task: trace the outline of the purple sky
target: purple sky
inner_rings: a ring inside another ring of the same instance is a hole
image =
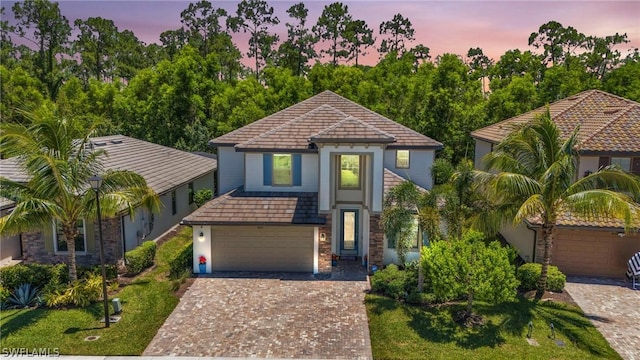
[[[364,19],[378,38],[376,46],[381,42],[377,31],[381,22],[389,20],[397,13],[409,18],[415,29],[415,40],[411,45],[422,43],[431,49],[432,58],[442,53],[453,53],[463,55],[472,47],[481,47],[485,54],[496,60],[509,49],[532,50],[527,43],[530,33],[537,31],[540,25],[552,20],[558,21],[565,27],[572,26],[586,35],[602,36],[627,33],[630,43],[619,47],[624,57],[628,49],[640,47],[640,1],[475,1],[344,1],[354,19]],[[77,18],[101,17],[113,20],[118,28],[131,30],[145,43],[158,42],[159,34],[163,31],[180,27],[180,12],[188,6],[189,1],[59,1],[61,10],[71,23]],[[280,22],[276,29],[282,39],[286,38],[285,22],[290,21],[285,11],[297,1],[273,1],[267,1],[275,10]],[[332,1],[304,1],[310,11],[308,21],[311,25],[315,23],[325,5]],[[211,1],[215,6],[224,8],[234,14],[238,1]],[[374,65],[378,59],[377,51],[371,48],[363,64]],[[244,53],[247,47],[246,37],[235,37],[236,43]],[[3,1],[7,18],[12,19],[11,7],[13,2]]]

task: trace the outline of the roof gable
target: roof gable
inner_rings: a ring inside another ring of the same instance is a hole
[[[395,141],[394,137],[378,129],[351,116],[332,125],[316,134],[312,135],[309,139],[310,142],[333,142],[340,143],[344,142],[359,143],[390,143]]]
[[[588,90],[553,103],[548,106],[552,119],[559,129],[563,138],[568,137],[579,125],[578,140],[578,150],[598,152],[609,151],[632,152],[640,152],[640,104],[599,90]],[[523,114],[497,123],[475,131],[471,135],[475,138],[495,143],[499,142],[518,125],[534,120],[536,116],[544,112],[546,107],[541,107]]]
[[[392,147],[441,148],[442,144],[393,121],[362,106],[330,91],[325,91],[312,97],[285,109],[214,139],[209,142],[211,146],[233,146],[238,145],[236,149],[296,149],[303,150],[308,149],[310,137],[349,117],[355,118],[367,127],[367,132],[371,134],[371,129],[375,129],[377,138],[381,133],[396,140]],[[301,124],[313,124],[315,122],[319,123],[306,128]]]

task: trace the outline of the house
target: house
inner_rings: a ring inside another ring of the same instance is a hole
[[[589,90],[558,101],[549,105],[551,117],[565,137],[569,136],[576,127],[580,126],[577,148],[579,165],[576,178],[583,177],[609,164],[616,164],[626,171],[640,175],[640,103],[597,90]],[[552,263],[567,274],[574,275],[613,277],[622,277],[626,270],[626,264],[633,254],[640,251],[640,232],[624,233],[622,221],[613,219],[581,219],[569,214],[565,214],[558,219],[559,224],[552,248]],[[475,167],[483,170],[482,158],[513,129],[516,124],[526,123],[545,110],[545,106],[472,132],[475,142]],[[514,227],[505,227],[501,232],[505,239],[517,249],[524,260],[529,262],[541,261],[544,247],[539,224],[534,219]]]
[[[159,195],[161,202],[161,209],[159,213],[151,213],[147,210],[138,207],[133,217],[123,212],[120,216],[103,221],[103,234],[105,241],[105,253],[106,261],[112,263],[123,257],[124,252],[133,249],[146,240],[153,240],[168,230],[196,208],[193,199],[194,193],[201,189],[214,189],[214,174],[218,163],[214,158],[186,152],[121,135],[91,138],[91,144],[96,149],[104,149],[107,153],[102,159],[105,169],[132,171],[144,177],[148,185]],[[2,239],[2,257],[20,258],[26,262],[67,262],[66,244],[58,230],[56,224],[52,222],[51,226],[39,231],[27,232],[11,238],[7,237]],[[77,225],[81,235],[76,241],[77,260],[79,264],[88,264],[99,263],[98,244],[96,240],[97,224],[83,221]],[[0,175],[18,182],[27,182],[28,178],[15,158],[0,160]],[[12,203],[5,199],[1,202],[3,215],[12,208]]]
[[[205,204],[183,220],[183,224],[191,225],[194,230],[194,272],[198,272],[198,258],[203,255],[207,260],[206,271],[285,271],[323,273],[330,272],[332,254],[357,259],[370,265],[381,265],[392,260],[394,250],[388,247],[379,224],[385,190],[407,179],[426,189],[432,188],[430,170],[436,151],[443,145],[328,90],[288,108],[210,141],[210,145],[218,149],[218,187],[220,196]]]

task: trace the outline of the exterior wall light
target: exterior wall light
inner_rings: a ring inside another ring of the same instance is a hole
[[[205,239],[204,234],[201,230],[198,237],[198,241],[200,242],[204,242]]]

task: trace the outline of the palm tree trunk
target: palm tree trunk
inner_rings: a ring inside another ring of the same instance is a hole
[[[422,238],[423,237],[419,236],[418,243],[418,250],[419,254],[418,261],[418,292],[423,292],[424,286],[424,272],[422,264]]]
[[[75,236],[77,235],[75,230],[75,226],[67,226],[63,226],[63,230],[68,251],[69,271],[69,281],[74,283],[77,279],[76,254],[75,249]]]
[[[540,299],[543,295],[545,291],[547,279],[548,272],[548,268],[550,264],[551,256],[551,251],[553,240],[553,232],[554,226],[552,225],[543,224],[542,230],[543,234],[544,246],[544,251],[540,277],[538,281],[536,295],[536,299]]]

